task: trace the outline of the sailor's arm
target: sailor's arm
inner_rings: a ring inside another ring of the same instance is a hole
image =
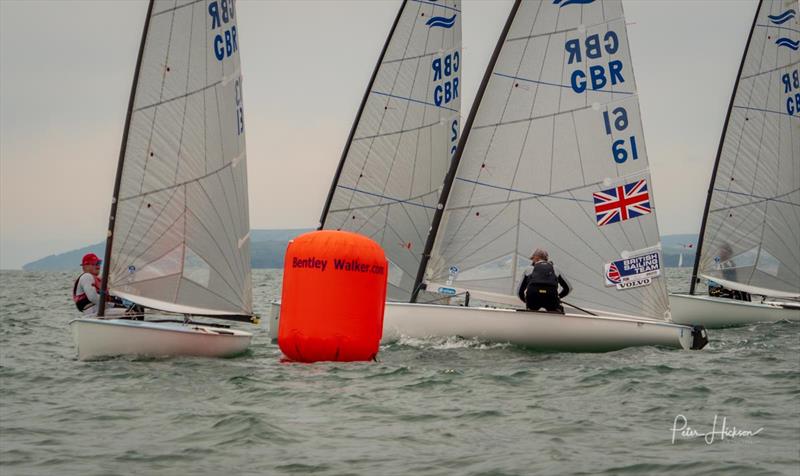
[[[526,300],[525,292],[527,288],[529,279],[528,273],[524,274],[518,290],[518,296],[520,300],[525,304]]]
[[[80,278],[79,284],[81,289],[88,299],[96,306],[99,302],[99,295],[97,291],[94,286],[94,277],[89,273],[84,273]]]
[[[566,297],[570,293],[572,288],[566,278],[564,278],[562,274],[557,271],[556,270],[558,282],[561,288],[561,292],[559,294],[559,299]]]

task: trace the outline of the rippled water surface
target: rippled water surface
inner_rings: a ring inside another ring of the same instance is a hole
[[[603,354],[543,354],[512,346],[460,340],[408,340],[382,347],[377,363],[329,363],[306,365],[281,363],[279,348],[268,341],[266,329],[259,329],[249,353],[233,359],[170,358],[152,359],[119,358],[96,362],[77,362],[66,323],[76,315],[68,295],[74,276],[67,273],[30,273],[0,272],[0,474],[104,474],[316,474],[413,475],[612,474],[701,474],[705,475],[800,474],[800,324],[785,322],[712,332],[709,348],[696,352],[644,347]],[[266,315],[269,300],[279,295],[280,271],[258,270],[254,273],[256,310]],[[697,433],[711,432],[717,415],[717,429],[736,427],[739,437],[716,435],[709,445],[701,438],[689,439],[671,431],[680,414]],[[687,270],[668,270],[675,291],[687,283]],[[748,438],[741,431],[758,432]]]

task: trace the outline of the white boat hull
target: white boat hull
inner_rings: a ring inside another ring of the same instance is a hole
[[[186,324],[170,322],[155,322],[115,319],[80,318],[69,322],[79,360],[88,360],[119,355],[164,356],[230,357],[244,352],[251,343],[252,333],[231,329],[224,329],[194,324]]]
[[[785,320],[800,320],[800,308],[796,307],[792,308],[792,304],[783,305],[771,302],[748,302],[702,295],[676,294],[669,294],[669,300],[673,322],[694,325],[701,325],[707,328],[719,328],[748,325],[759,322],[771,322]]]
[[[519,311],[504,309],[401,303],[387,303],[385,308],[382,344],[393,342],[402,337],[422,338],[456,336],[490,342],[509,343],[546,351],[589,352],[605,352],[636,346],[647,346],[654,345],[685,349],[700,348],[705,345],[705,333],[695,341],[694,329],[689,326],[642,318],[574,315]],[[280,308],[280,303],[273,303],[269,335],[276,340]]]

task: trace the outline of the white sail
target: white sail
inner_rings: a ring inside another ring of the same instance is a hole
[[[458,139],[461,89],[461,21],[460,2],[456,0],[404,0],[374,74],[341,161],[321,222],[322,228],[355,231],[376,240],[384,249],[390,264],[387,295],[390,300],[407,300],[410,296],[444,177]]]
[[[514,296],[534,247],[546,248],[556,266],[575,288],[566,301],[588,309],[664,319],[669,314],[665,280],[660,274],[659,236],[647,156],[621,1],[568,0],[522,1],[514,15],[482,97],[471,113],[456,159],[462,154],[425,275],[427,282],[445,282],[463,288]]]
[[[110,291],[157,309],[215,315],[225,314],[252,315],[248,206],[241,76],[239,54],[241,41],[236,21],[237,11],[233,0],[156,0],[152,6],[127,135],[113,236],[109,283]]]
[[[758,293],[776,296],[800,294],[800,50],[800,9],[796,0],[766,0],[759,4],[729,111],[712,180],[700,244],[701,250],[695,274],[730,283],[734,289],[760,289]]]

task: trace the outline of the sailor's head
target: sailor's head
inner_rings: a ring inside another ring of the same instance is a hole
[[[732,257],[733,253],[733,251],[731,247],[731,245],[726,242],[723,242],[720,246],[719,251],[719,255],[720,259],[724,261],[728,260]]]
[[[533,253],[530,258],[534,264],[540,261],[547,261],[549,260],[549,256],[547,251],[539,248],[537,248]]]
[[[100,268],[101,270],[102,261],[98,258],[96,254],[92,253],[88,253],[83,256],[82,261],[82,267],[84,272],[91,273],[95,275],[99,274]]]

